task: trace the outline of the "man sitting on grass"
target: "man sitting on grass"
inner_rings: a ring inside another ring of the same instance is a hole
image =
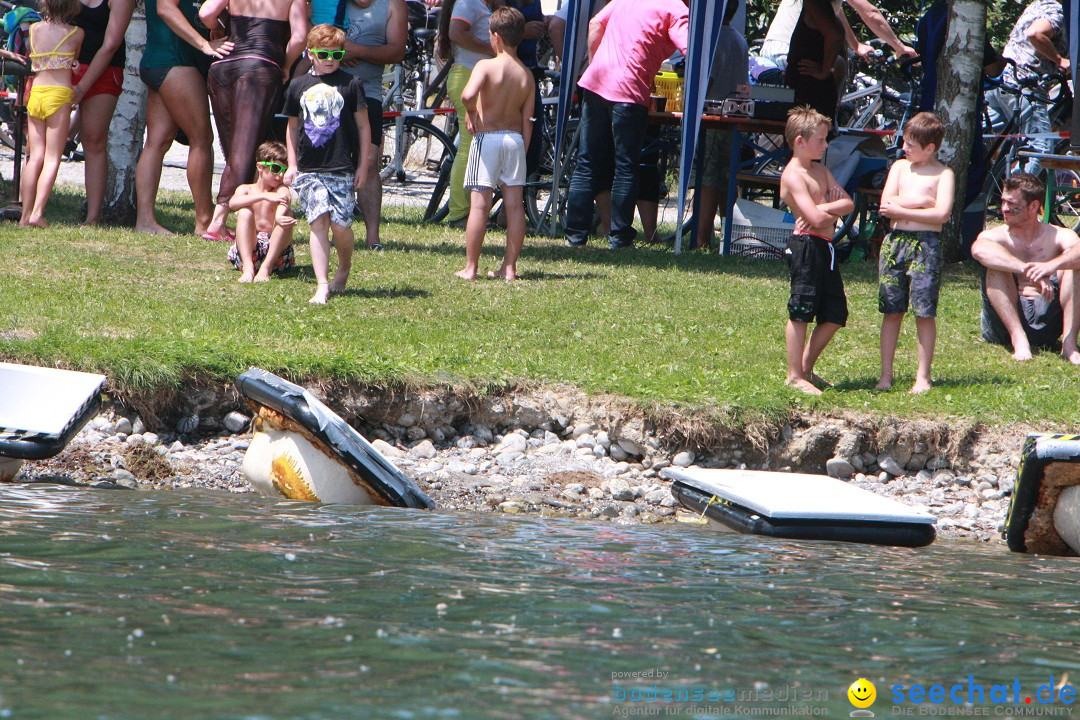
[[[1002,193],[1001,208],[1004,224],[981,233],[972,245],[972,256],[986,268],[981,319],[982,340],[1012,348],[1012,357],[1018,361],[1031,360],[1033,348],[1052,349],[1059,347],[1058,339],[1064,333],[1060,346],[1061,355],[1074,364],[1080,364],[1080,352],[1077,348],[1077,334],[1080,318],[1075,305],[1076,269],[1080,267],[1080,238],[1071,230],[1046,224],[1040,221],[1045,188],[1040,180],[1029,173],[1016,173],[1006,181]]]

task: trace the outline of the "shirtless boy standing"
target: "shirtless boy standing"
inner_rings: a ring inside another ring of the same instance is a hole
[[[902,147],[905,157],[892,164],[882,195],[879,214],[892,220],[892,231],[882,245],[879,261],[879,309],[883,316],[880,343],[882,367],[877,389],[889,389],[893,382],[893,362],[903,318],[910,304],[915,314],[918,344],[918,368],[915,382],[909,392],[916,395],[932,388],[930,368],[936,341],[936,313],[941,281],[942,256],[939,233],[951,214],[954,190],[953,172],[937,160],[936,153],[944,136],[944,126],[932,112],[920,112],[904,126]]]
[[[1002,193],[1001,208],[1004,224],[982,232],[972,245],[972,257],[986,268],[981,324],[982,337],[985,341],[1012,347],[1012,358],[1018,361],[1031,360],[1033,348],[1057,349],[1060,345],[1061,355],[1072,363],[1080,364],[1077,337],[1080,320],[1076,305],[1076,271],[1080,266],[1080,239],[1074,231],[1040,222],[1045,187],[1039,179],[1027,173],[1014,173],[1005,183]]]
[[[292,234],[297,220],[290,215],[291,194],[288,187],[283,184],[283,175],[288,167],[287,149],[279,142],[268,141],[261,144],[256,151],[256,182],[238,186],[228,204],[228,210],[237,212],[236,241],[228,253],[228,259],[242,274],[238,282],[244,283],[269,281],[270,273],[291,269],[295,262]]]
[[[497,56],[477,63],[462,94],[462,101],[466,108],[468,129],[473,134],[464,186],[471,191],[471,204],[466,229],[466,267],[455,274],[465,280],[474,280],[478,273],[478,264],[492,203],[493,188],[501,186],[507,222],[506,248],[501,267],[488,275],[514,281],[517,276],[516,263],[522,248],[525,232],[523,193],[525,182],[525,149],[530,141],[534,98],[534,81],[531,73],[517,57],[516,49],[524,34],[524,19],[521,12],[514,8],[504,7],[493,11],[489,22],[490,42]]]
[[[796,218],[795,231],[788,241],[791,288],[788,304],[789,320],[786,327],[787,384],[807,394],[821,395],[818,385],[825,383],[813,373],[815,362],[836,331],[846,323],[848,312],[845,293],[832,242],[836,221],[854,209],[854,202],[820,161],[828,145],[826,137],[831,124],[829,118],[804,105],[789,111],[784,137],[794,154],[781,175],[780,196]],[[807,343],[806,334],[809,323],[816,319],[817,323]]]

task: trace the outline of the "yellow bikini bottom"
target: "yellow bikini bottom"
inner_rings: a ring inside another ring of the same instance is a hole
[[[53,115],[63,106],[71,102],[73,95],[73,88],[66,86],[36,85],[32,86],[29,98],[27,102],[27,113],[32,117],[43,121]]]

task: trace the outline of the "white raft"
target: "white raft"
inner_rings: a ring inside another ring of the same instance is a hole
[[[26,459],[43,459],[57,455],[91,417],[100,404],[102,388],[106,380],[106,376],[58,369],[6,363],[0,363],[0,481],[8,481],[14,477]]]
[[[685,469],[668,467],[661,472],[663,476],[673,480],[671,493],[687,508],[726,528],[740,532],[788,539],[827,540],[913,547],[927,546],[935,539],[934,516],[920,512],[900,503],[827,476],[809,474],[691,468]]]
[[[359,433],[305,389],[261,369],[251,368],[236,379],[237,388],[254,411],[253,434],[241,468],[249,483],[262,494],[315,502],[375,505],[428,509],[435,505],[418,486],[380,453]]]

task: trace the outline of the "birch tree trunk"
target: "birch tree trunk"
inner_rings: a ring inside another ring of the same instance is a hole
[[[121,225],[135,225],[135,166],[143,144],[145,124],[146,87],[139,77],[138,69],[146,41],[144,3],[139,0],[125,36],[126,48],[126,63],[124,77],[124,90],[120,97],[110,126],[108,142],[109,169],[106,187],[103,219],[109,223]]]
[[[946,36],[938,58],[938,78],[935,108],[946,129],[940,157],[955,173],[956,188],[951,221],[944,226],[942,236],[942,247],[945,262],[955,262],[961,259],[962,241],[961,230],[967,174],[973,137],[982,130],[976,103],[979,85],[982,81],[982,62],[987,12],[985,0],[950,0]]]

